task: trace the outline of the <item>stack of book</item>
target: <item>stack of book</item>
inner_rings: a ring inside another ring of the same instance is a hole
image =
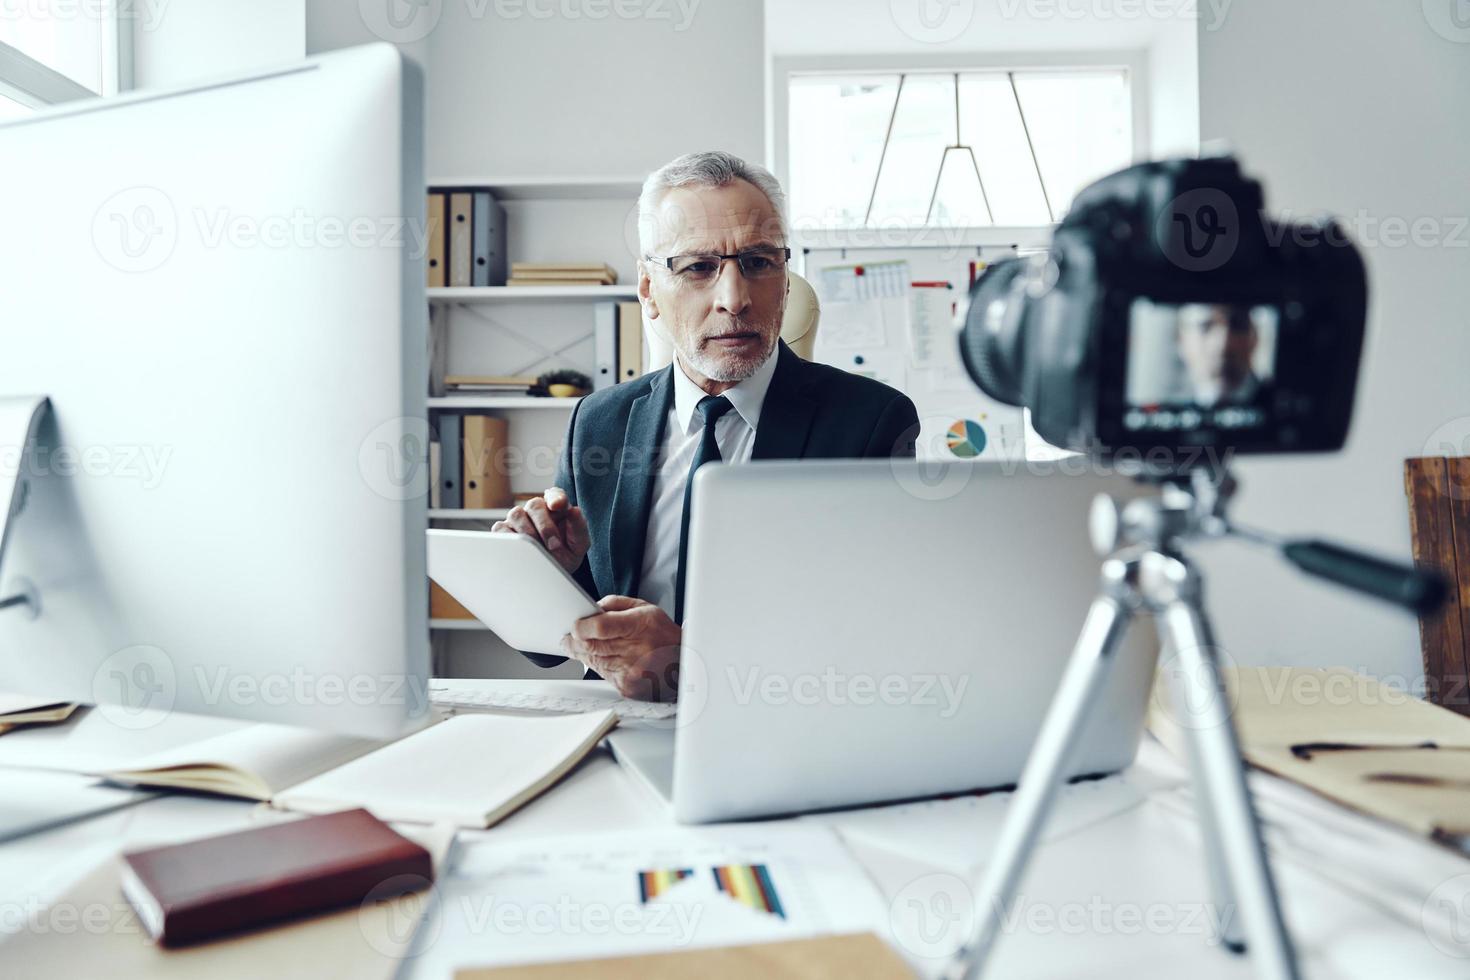
[[[481,395],[528,395],[537,385],[537,378],[533,376],[448,375],[444,378],[446,394]]]
[[[511,276],[507,282],[508,286],[594,286],[611,285],[617,283],[617,273],[605,263],[548,263],[514,262],[511,268]]]
[[[506,279],[506,222],[504,209],[488,190],[473,188],[430,188],[427,207],[426,247],[427,286],[432,287],[499,286]]]

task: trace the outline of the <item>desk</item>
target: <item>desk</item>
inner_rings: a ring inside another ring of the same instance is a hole
[[[1188,976],[1192,980],[1254,977],[1249,957],[1237,958],[1209,945],[1203,916],[1207,890],[1194,829],[1156,801],[1147,802],[1040,847],[1018,897],[1017,924],[993,959],[991,976],[1009,978]],[[56,897],[71,882],[118,849],[225,832],[251,826],[255,804],[203,797],[169,796],[0,845],[0,929],[13,926],[19,912]],[[1437,951],[1420,930],[1284,861],[1275,863],[1289,924],[1308,978],[1464,977],[1468,963]],[[670,816],[621,771],[606,749],[599,749],[556,787],[491,830],[461,833],[461,841],[673,825]],[[877,848],[853,846],[853,852],[889,903],[923,900],[936,878],[959,869],[930,866]],[[448,980],[455,966],[475,963],[474,951],[433,943],[407,961],[400,975],[413,980]],[[1156,743],[1146,742],[1135,767],[1161,786],[1175,787],[1188,777]],[[922,975],[932,975],[941,964],[906,954]],[[1462,863],[1447,854],[1445,877],[1461,871]],[[5,963],[5,944],[0,939],[0,975],[17,976]]]

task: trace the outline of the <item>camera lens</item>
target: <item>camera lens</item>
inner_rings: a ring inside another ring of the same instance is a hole
[[[1022,328],[1027,296],[1018,279],[1025,270],[1025,262],[1018,258],[1008,258],[990,265],[977,279],[970,292],[968,309],[960,333],[960,348],[963,361],[970,377],[987,396],[1003,403],[1018,406],[1023,405],[1022,379],[1025,333]]]

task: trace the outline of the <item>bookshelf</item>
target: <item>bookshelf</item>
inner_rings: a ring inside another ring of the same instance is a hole
[[[435,190],[467,189],[488,190],[504,209],[508,260],[532,262],[605,262],[617,271],[618,283],[606,286],[523,286],[437,287],[427,289],[433,343],[431,388],[426,404],[432,416],[444,411],[494,415],[508,422],[507,444],[528,462],[510,475],[513,493],[537,492],[553,484],[569,415],[580,399],[501,394],[455,394],[444,391],[445,375],[534,375],[564,367],[595,377],[594,310],[597,303],[636,300],[636,202],[642,186],[642,176],[461,175],[432,177],[426,183]],[[431,618],[436,675],[445,676],[529,676],[528,669],[546,677],[476,621]],[[431,508],[428,517],[434,527],[483,527],[504,517],[508,509]]]
[[[427,290],[429,301],[461,304],[504,303],[535,301],[573,301],[628,300],[636,298],[638,287],[634,284],[603,286],[545,286],[434,287]]]
[[[557,409],[571,410],[580,399],[575,397],[567,398],[512,395],[446,395],[442,396],[432,396],[427,399],[427,406],[432,409],[460,410]]]

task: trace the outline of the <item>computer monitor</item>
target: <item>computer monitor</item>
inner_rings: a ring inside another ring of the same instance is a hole
[[[425,548],[428,428],[421,76],[391,45],[373,45],[310,58],[288,67],[176,90],[145,92],[62,107],[0,126],[0,488],[11,513],[0,541],[0,601],[25,596],[0,609],[0,690],[109,705],[121,723],[141,709],[216,714],[376,736],[398,733],[425,713],[429,653]],[[38,427],[28,448],[23,433],[33,416]]]

